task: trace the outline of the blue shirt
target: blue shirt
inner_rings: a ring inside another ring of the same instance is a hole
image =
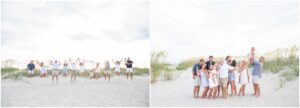
[[[35,65],[33,63],[29,63],[27,66],[28,69],[30,70],[34,70],[35,69]]]
[[[197,69],[196,71],[197,67],[199,69],[203,68],[197,63],[195,64],[194,65],[192,69],[193,74],[196,75],[197,75]]]
[[[262,68],[262,64],[259,62],[255,60],[254,60],[252,64],[253,66],[252,76],[259,76],[261,79]]]

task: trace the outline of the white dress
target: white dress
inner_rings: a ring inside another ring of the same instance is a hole
[[[201,70],[200,69],[201,79],[201,85],[200,85],[202,88],[210,86],[209,85],[208,80],[206,74]]]
[[[86,72],[85,71],[84,66],[80,66],[80,73]]]
[[[210,75],[209,80],[209,88],[212,88],[216,86],[213,80],[215,78],[212,77],[212,73],[209,73],[209,77]]]
[[[241,71],[240,76],[240,84],[244,85],[247,84],[247,69],[243,69],[245,70]]]
[[[115,68],[115,72],[121,72],[120,65],[116,65]]]
[[[96,68],[95,73],[100,73],[101,68],[100,67],[100,66]]]

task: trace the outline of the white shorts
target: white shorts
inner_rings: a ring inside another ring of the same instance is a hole
[[[104,70],[105,75],[106,74],[110,74],[110,70]]]
[[[58,70],[52,70],[52,75],[58,75]]]
[[[200,86],[201,82],[200,77],[195,76],[194,82],[194,86]]]
[[[255,84],[259,84],[260,82],[260,77],[258,76],[252,76],[252,82]]]
[[[116,66],[115,71],[116,72],[121,72],[120,68],[117,68]]]
[[[34,70],[28,70],[29,75],[30,74],[34,74]]]
[[[133,72],[133,68],[126,68],[126,72],[132,73]]]

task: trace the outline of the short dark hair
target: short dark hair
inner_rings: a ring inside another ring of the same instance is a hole
[[[213,58],[213,56],[209,56],[209,58]]]

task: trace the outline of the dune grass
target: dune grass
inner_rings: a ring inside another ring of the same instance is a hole
[[[292,46],[288,48],[278,48],[277,50],[270,52],[264,54],[266,60],[263,67],[265,71],[269,71],[273,73],[277,73],[280,72],[280,74],[284,79],[285,81],[289,81],[294,79],[299,76],[299,46],[295,45]],[[283,83],[285,82],[283,81],[282,81]]]
[[[156,52],[151,52],[151,83],[152,83],[156,82],[158,78],[162,75],[163,75],[164,79],[169,80],[173,79],[172,78],[172,74],[173,76],[172,71],[171,64],[167,63],[166,60],[165,60],[167,56],[167,52],[165,51],[160,51]]]

